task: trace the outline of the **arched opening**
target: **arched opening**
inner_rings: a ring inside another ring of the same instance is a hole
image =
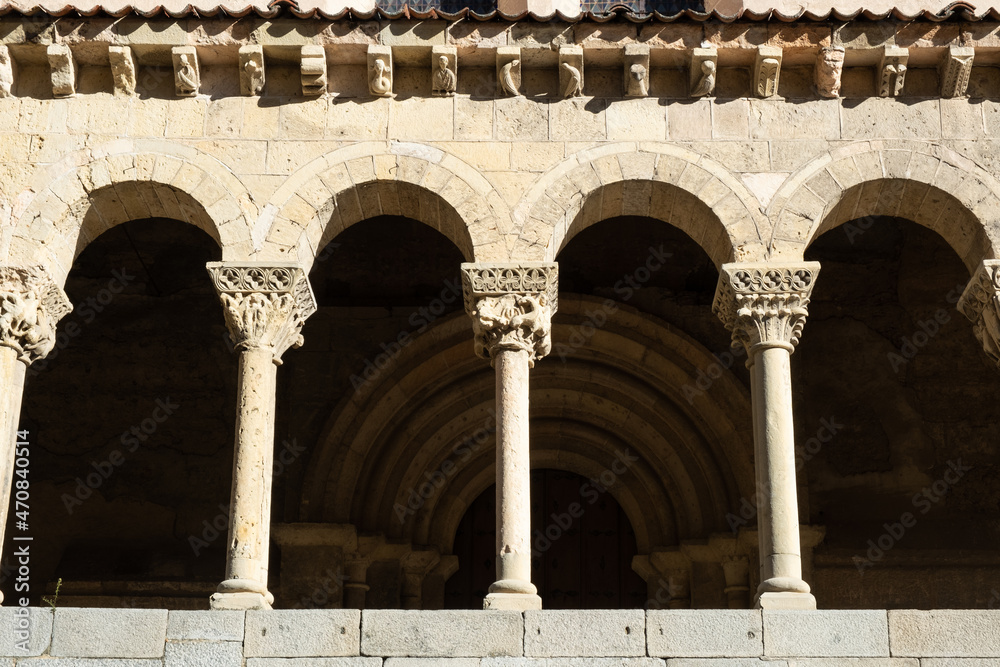
[[[219,247],[205,232],[182,222],[162,218],[124,222],[93,240],[77,257],[64,288],[76,308],[59,325],[55,350],[28,369],[21,422],[32,434],[31,484],[32,588],[39,596],[61,579],[60,606],[134,606],[203,609],[224,570],[225,524],[230,492],[237,361],[227,344],[221,308],[205,269],[206,262],[219,259]]]
[[[646,584],[632,568],[632,560],[637,553],[635,534],[625,512],[601,481],[564,471],[543,468],[533,470],[531,475],[532,521],[532,578],[547,609],[602,609],[643,608],[646,601]],[[482,493],[469,507],[459,526],[454,539],[454,553],[458,556],[459,570],[446,582],[445,608],[478,608],[496,577],[495,560],[495,484]]]
[[[873,216],[851,220],[819,237],[808,249],[805,257],[823,264],[809,307],[809,317],[792,366],[800,479],[809,489],[801,497],[803,518],[825,527],[826,536],[814,555],[814,591],[822,608],[973,608],[989,606],[993,592],[1000,589],[996,489],[1000,459],[993,444],[1000,435],[1000,408],[994,398],[997,372],[974,337],[971,324],[954,308],[970,276],[954,246],[926,227],[904,219]]]

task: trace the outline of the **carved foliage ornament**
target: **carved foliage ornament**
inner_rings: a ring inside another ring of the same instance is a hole
[[[806,263],[798,265],[751,265],[729,264],[723,266],[713,308],[714,312],[732,333],[733,341],[742,344],[750,354],[758,346],[779,346],[792,351],[799,339],[806,320],[809,299],[819,268],[818,263]]]
[[[295,266],[229,265],[221,263],[209,263],[208,268],[224,308],[227,327],[235,347],[240,350],[271,349],[276,363],[289,347],[298,347],[302,345],[301,329],[307,319],[316,309],[315,301],[304,270]]]
[[[47,355],[54,347],[56,340],[56,325],[61,318],[72,311],[73,307],[65,293],[55,284],[41,266],[24,267],[0,266],[0,344],[15,350],[20,360],[28,364]]]
[[[980,267],[966,288],[958,304],[958,308],[973,324],[974,334],[981,343],[987,356],[1000,368],[1000,260],[985,260]]]
[[[551,350],[551,317],[557,308],[557,266],[553,264],[523,265],[502,265],[462,264],[466,312],[473,318],[476,354],[491,360],[499,350],[523,350],[528,353],[530,366],[537,359],[544,357]]]

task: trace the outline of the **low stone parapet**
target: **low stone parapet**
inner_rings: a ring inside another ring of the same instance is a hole
[[[780,611],[734,610],[439,611],[351,610],[221,611],[175,611],[131,609],[21,609],[0,608],[0,667],[31,665],[44,667],[414,667],[437,665],[444,667],[994,667],[1000,664],[1000,610],[889,611],[869,610]]]

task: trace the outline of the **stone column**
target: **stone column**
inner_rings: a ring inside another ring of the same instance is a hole
[[[529,450],[529,370],[537,359],[544,357],[551,349],[551,317],[557,308],[557,264],[521,263],[517,264],[462,264],[466,310],[473,319],[476,354],[491,360],[496,373],[497,455],[497,581],[491,585],[483,609],[541,609],[541,600],[531,580],[530,471]]]
[[[301,267],[250,263],[213,263],[207,266],[221,300],[230,337],[239,355],[238,401],[228,541],[226,577],[210,600],[214,609],[268,609],[273,601],[267,585],[272,473],[273,463],[276,368],[288,347],[302,345],[301,329],[306,319],[317,308],[307,278]]]
[[[815,600],[802,576],[797,497],[790,367],[790,357],[804,327],[809,299],[819,268],[818,262],[805,262],[796,264],[723,264],[713,309],[731,332],[734,341],[744,345],[748,355],[747,365],[750,370],[755,450],[761,582],[758,588],[757,606],[766,609],[816,609]]]
[[[985,352],[992,362],[1000,369],[1000,260],[989,259],[982,262],[965,289],[956,307],[973,323],[974,334],[983,346]]]
[[[3,439],[0,457],[0,559],[9,510],[14,471],[18,424],[27,367],[36,360],[44,357],[55,347],[57,322],[73,309],[66,294],[52,280],[42,266],[16,266],[2,265],[0,269],[0,393],[0,435]],[[0,603],[4,598],[0,592]]]

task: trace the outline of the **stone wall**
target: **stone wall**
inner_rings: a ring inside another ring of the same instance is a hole
[[[748,667],[752,665],[788,667],[986,667],[998,664],[1000,611],[784,611],[734,610],[480,612],[476,611],[181,611],[118,609],[30,609],[28,640],[15,638],[15,625],[24,621],[15,608],[4,608],[0,614],[0,657],[0,665],[143,667],[185,667],[207,665],[214,667],[408,667],[439,665],[443,667],[664,667]]]

